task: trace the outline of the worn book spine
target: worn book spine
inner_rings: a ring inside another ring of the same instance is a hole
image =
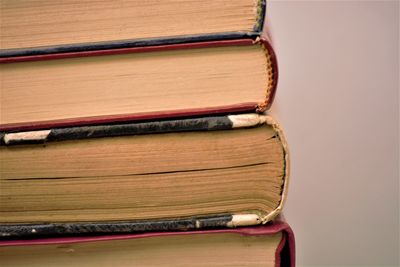
[[[225,32],[193,35],[175,36],[156,38],[121,40],[98,42],[75,44],[66,44],[51,46],[30,48],[18,49],[0,49],[0,62],[4,62],[3,59],[20,57],[27,58],[32,56],[37,59],[35,56],[55,54],[71,53],[82,52],[86,51],[123,49],[127,48],[144,47],[165,45],[204,42],[226,40],[255,38],[259,37],[263,30],[266,8],[266,0],[257,0],[257,11],[254,25],[252,31],[241,31]]]
[[[226,130],[245,127],[253,127],[265,123],[265,116],[254,114],[241,114],[239,115],[215,116],[181,119],[169,119],[165,120],[114,124],[98,125],[75,127],[57,128],[53,128],[46,130],[30,131],[12,132],[8,133],[4,132],[0,132],[0,145],[14,145],[36,143],[41,143],[57,141],[75,140],[93,138],[149,134],[192,131],[203,131]]]
[[[157,220],[149,220],[127,221],[111,222],[99,223],[95,222],[75,223],[60,223],[38,224],[0,225],[0,237],[3,239],[19,237],[33,237],[53,235],[66,235],[95,234],[129,233],[140,232],[175,231],[185,231],[197,229],[204,229],[230,227],[235,227],[247,223],[244,225],[252,225],[259,224],[259,218],[252,214],[234,215],[226,214],[203,217],[196,217],[175,219]]]
[[[263,224],[267,223],[280,214],[287,195],[289,178],[289,156],[288,147],[282,130],[278,123],[270,116],[257,114],[242,114],[238,115],[218,116],[199,118],[194,118],[183,120],[169,120],[138,123],[95,126],[52,129],[44,131],[37,131],[13,133],[1,133],[1,144],[7,146],[34,143],[41,143],[68,140],[72,140],[126,135],[153,134],[188,131],[208,131],[255,127],[265,124],[272,126],[281,142],[284,152],[284,175],[280,203],[272,212],[265,214],[254,213],[242,214],[220,214],[201,217],[166,219],[139,221],[132,221],[101,223],[88,222],[83,223],[35,224],[0,224],[0,237],[4,238],[55,234],[104,233],[119,232],[124,233],[148,231],[157,231],[186,230],[208,228],[233,227]]]

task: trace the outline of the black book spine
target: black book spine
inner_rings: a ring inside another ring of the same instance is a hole
[[[223,214],[209,217],[194,217],[190,218],[174,219],[151,221],[130,221],[116,222],[94,223],[90,222],[84,223],[61,223],[39,224],[28,224],[0,225],[0,239],[31,238],[56,236],[86,235],[133,233],[155,231],[159,232],[164,231],[182,231],[198,229],[210,229],[227,227],[232,221],[233,216],[229,214]]]
[[[56,128],[48,130],[14,133],[0,133],[0,145],[7,145],[34,144],[47,142],[73,140],[93,138],[110,137],[132,135],[152,134],[176,132],[197,131],[204,131],[225,130],[232,129],[233,123],[229,116],[214,116],[212,117],[207,117],[168,120],[133,123],[102,125],[87,126],[64,128]]]

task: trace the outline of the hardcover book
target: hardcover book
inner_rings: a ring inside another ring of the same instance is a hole
[[[226,114],[252,112],[262,112],[270,107],[274,97],[278,74],[275,54],[269,42],[259,38],[263,28],[266,6],[265,0],[216,1],[212,0],[164,1],[95,1],[43,1],[39,3],[27,1],[6,1],[1,2],[2,19],[0,35],[0,72],[1,76],[0,103],[2,110],[0,121],[0,131],[20,131],[51,128],[168,118],[178,118],[211,114]]]
[[[243,38],[253,38],[259,35],[263,28],[266,0],[200,0],[128,1],[121,0],[107,1],[103,0],[97,1],[84,0],[76,1],[71,0],[57,1],[23,1],[3,0],[1,4],[0,57],[12,57],[105,49],[166,44],[172,44],[201,41],[224,40]]]
[[[262,112],[272,104],[278,78],[276,60],[273,50],[266,40],[238,39],[234,40],[191,43],[76,52],[38,56],[4,58],[0,70],[1,77],[0,100],[2,111],[0,119],[0,131],[15,131],[84,125],[90,125],[119,122],[166,118],[190,117],[196,115],[254,112]]]
[[[258,266],[295,266],[295,245],[293,232],[287,224],[281,221],[277,221],[264,226],[229,229],[207,230],[180,232],[160,232],[133,234],[97,236],[85,236],[61,238],[52,238],[21,240],[6,240],[0,241],[0,259],[3,267],[14,266],[61,266],[65,267],[70,266],[167,266],[249,266],[253,267]]]
[[[167,120],[53,129],[1,134],[0,167],[0,235],[4,237],[16,237],[55,234],[105,233],[172,230],[186,230],[204,228],[233,227],[266,223],[278,215],[282,208],[287,191],[289,163],[287,146],[281,128],[270,116],[255,114],[201,117],[177,120],[171,119]]]

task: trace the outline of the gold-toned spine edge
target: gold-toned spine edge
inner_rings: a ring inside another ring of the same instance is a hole
[[[261,218],[263,224],[264,224],[274,219],[278,215],[280,214],[282,210],[287,198],[288,190],[290,175],[290,157],[289,153],[288,144],[282,129],[278,122],[270,116],[266,114],[265,118],[266,124],[271,125],[276,132],[277,132],[278,136],[281,141],[284,153],[284,162],[285,164],[284,169],[284,173],[282,189],[281,198],[279,205],[271,212],[267,214]]]
[[[274,85],[275,80],[274,73],[273,64],[269,50],[261,40],[258,36],[254,42],[254,43],[260,45],[266,57],[265,69],[267,76],[268,79],[265,90],[265,96],[263,101],[257,105],[257,107],[256,112],[260,113],[264,112],[267,108],[269,104]]]

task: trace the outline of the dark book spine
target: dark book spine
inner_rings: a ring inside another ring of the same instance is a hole
[[[146,221],[109,222],[101,223],[94,223],[90,222],[84,223],[62,223],[40,224],[30,224],[0,225],[0,238],[2,239],[23,238],[51,236],[79,235],[90,234],[109,234],[124,233],[174,231],[182,231],[198,229],[207,229],[228,227],[232,220],[233,216],[228,214],[209,217],[197,217],[182,219],[159,220],[155,221],[150,220]]]
[[[21,144],[40,143],[56,141],[75,140],[93,138],[135,135],[178,132],[191,131],[203,131],[224,130],[231,129],[233,124],[228,116],[216,116],[212,117],[192,118],[188,119],[156,121],[133,123],[88,126],[64,128],[56,128],[48,130],[26,132],[14,133],[0,133],[0,141],[1,145],[14,145]]]
[[[220,33],[203,35],[190,35],[162,38],[151,38],[141,39],[121,40],[100,42],[76,44],[61,45],[41,47],[22,49],[10,49],[0,50],[0,63],[7,63],[6,58],[23,57],[43,55],[59,54],[66,53],[87,52],[101,50],[111,50],[128,48],[157,46],[170,45],[204,42],[219,41],[242,39],[256,39],[259,35],[259,33],[253,32],[227,32],[225,33]]]
[[[13,145],[39,143],[58,141],[86,139],[91,138],[111,137],[120,136],[150,134],[156,134],[176,132],[199,131],[205,131],[228,130],[233,128],[254,127],[265,123],[265,116],[257,114],[240,114],[236,115],[231,115],[215,116],[181,119],[164,120],[143,122],[139,122],[118,124],[98,125],[63,128],[55,128],[46,130],[4,133],[0,131],[0,145]]]
[[[257,9],[257,13],[256,22],[253,28],[253,32],[261,34],[262,33],[265,20],[266,12],[266,0],[259,0],[258,2]]]

